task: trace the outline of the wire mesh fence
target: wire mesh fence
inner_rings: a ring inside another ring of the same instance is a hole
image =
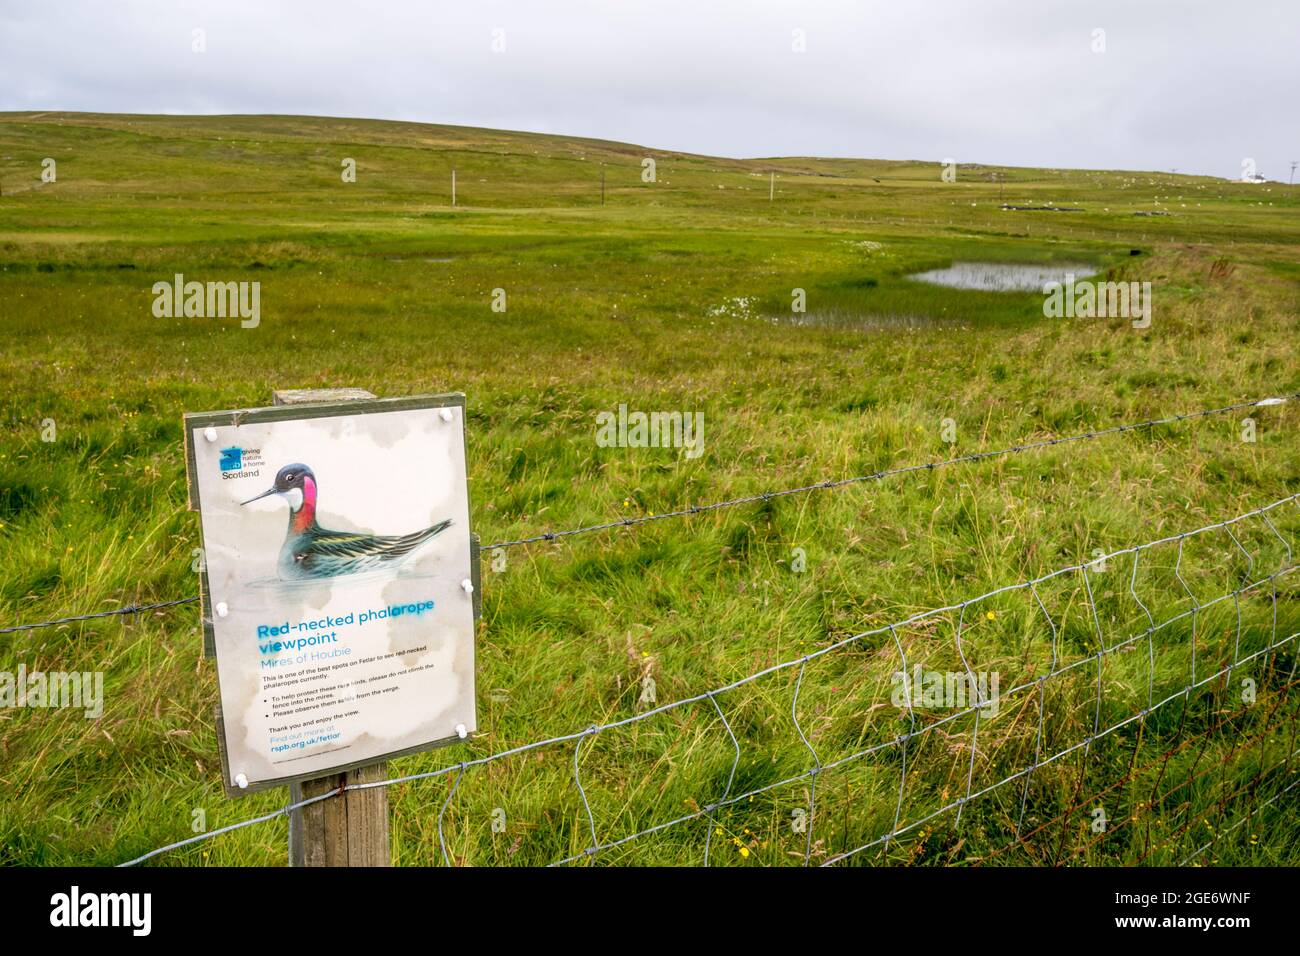
[[[851,635],[693,696],[585,728],[430,770],[352,787],[437,786],[436,840],[444,863],[715,863],[723,845],[729,860],[818,864],[999,861],[1067,863],[1122,846],[1131,858],[1167,863],[1202,854],[1292,793],[1298,707],[1293,694],[1300,620],[1293,575],[1300,496],[1293,495],[1225,520],[1134,546]],[[130,866],[341,794],[339,790],[139,855]],[[1208,844],[1183,847],[1194,827],[1245,803],[1247,815],[1216,831]],[[508,817],[530,835],[523,853],[519,833],[504,849],[495,823]]]

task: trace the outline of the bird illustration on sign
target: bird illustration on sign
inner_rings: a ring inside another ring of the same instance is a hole
[[[271,489],[240,503],[244,505],[273,495],[285,498],[290,508],[288,528],[277,562],[278,575],[285,580],[297,580],[327,578],[375,570],[400,564],[416,550],[452,525],[451,520],[444,520],[430,527],[409,534],[390,536],[329,530],[320,526],[316,520],[318,484],[314,471],[306,464],[294,463],[280,468]]]

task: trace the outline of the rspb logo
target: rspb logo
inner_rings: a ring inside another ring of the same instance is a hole
[[[260,449],[250,449],[238,447],[229,447],[220,450],[219,468],[222,479],[236,479],[250,477],[257,477],[260,473],[260,469],[265,463],[260,453]]]

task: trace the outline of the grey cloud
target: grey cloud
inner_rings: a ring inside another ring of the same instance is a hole
[[[1236,175],[1248,155],[1268,177],[1285,179],[1297,145],[1296,96],[1300,23],[1292,0],[1265,0],[1246,9],[1216,2],[1025,0],[897,2],[753,0],[489,0],[468,5],[389,0],[385,3],[228,1],[224,3],[67,0],[58,4],[27,4],[0,12],[0,109],[189,113],[295,113],[383,118],[585,135],[727,156],[823,155],[972,161],[1032,166],[1151,169]],[[792,30],[806,30],[807,53],[791,52]],[[206,53],[191,52],[193,29],[206,30]],[[491,51],[492,30],[505,30],[506,52]],[[1105,30],[1106,52],[1092,52],[1093,30]]]

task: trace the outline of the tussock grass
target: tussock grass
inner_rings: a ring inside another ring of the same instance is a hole
[[[181,412],[268,404],[272,388],[358,386],[389,396],[455,389],[466,391],[475,529],[490,542],[1300,390],[1297,351],[1299,192],[1163,174],[1000,169],[1007,204],[1083,206],[1071,215],[1001,211],[987,170],[964,170],[947,186],[933,164],[812,159],[724,160],[590,141],[467,129],[289,117],[2,116],[0,168],[0,624],[18,623],[195,593],[196,518],[185,511]],[[1144,541],[1193,529],[1298,491],[1300,412],[1290,404],[1257,411],[1258,441],[1243,443],[1239,418],[1212,419],[511,551],[503,573],[486,570],[478,662],[482,736],[462,750],[398,760],[393,773],[413,773],[634,714],[647,675],[662,703],[694,695],[889,622]],[[1106,736],[968,804],[852,859],[865,864],[1172,864],[1224,832],[1204,862],[1296,864],[1295,791],[1245,818],[1295,777],[1295,761],[1264,773],[1296,748],[1293,644]],[[283,795],[221,796],[212,718],[216,689],[192,608],[0,636],[0,669],[104,670],[107,708],[98,721],[61,711],[0,711],[0,862],[112,864],[190,834],[198,810],[209,829],[275,809]],[[962,638],[969,657],[1010,686],[1032,683],[978,725],[964,717],[912,739],[905,782],[897,746],[819,774],[811,851],[819,861],[890,830],[904,781],[903,825],[1034,762],[1041,705],[1044,756],[1088,738],[1096,716],[1096,626],[1076,575],[1041,592],[1056,625],[1059,660],[1087,662],[1036,690],[1053,648],[1046,618],[1020,594],[991,599]],[[736,749],[707,700],[584,741],[580,761],[599,836],[605,842],[700,810],[723,797]],[[581,852],[591,839],[566,744],[467,771],[443,821],[449,854],[467,864],[543,863]],[[888,701],[898,653],[886,633],[810,662],[799,695],[800,722],[824,765],[907,732],[911,721]],[[1156,312],[1147,331],[1118,320],[1046,320],[1034,294],[961,292],[910,282],[908,274],[957,261],[1091,262],[1114,278],[1153,282]],[[807,777],[601,854],[604,863],[700,863],[707,832],[715,864],[802,864],[806,838],[790,822],[812,793]],[[742,748],[731,793],[773,785],[813,766],[792,720],[794,668],[717,698]],[[1102,660],[1102,728],[1185,686],[1191,673],[1192,623],[1187,617]],[[262,282],[262,324],[152,317],[150,286],[178,271],[190,278]],[[1275,624],[1271,593],[1231,601],[1196,615],[1197,674],[1208,674],[1267,645]],[[597,447],[595,415],[618,407],[705,412],[705,454]],[[394,860],[405,865],[440,862],[436,820],[455,775],[392,788]],[[174,853],[160,864],[280,864],[285,861],[285,823],[277,820]],[[1221,533],[1188,542],[1181,575],[1205,600],[1241,586],[1249,563]],[[1147,629],[1120,559],[1090,580],[1108,646]],[[1168,546],[1145,556],[1134,586],[1158,621],[1189,608]],[[959,669],[952,615],[899,632],[910,664]],[[1259,569],[1278,567],[1284,553],[1257,522],[1242,533]],[[1277,633],[1297,630],[1296,579],[1278,579]],[[1300,524],[1294,508],[1274,518],[1295,546]],[[39,183],[42,157],[58,159],[59,182]],[[639,181],[643,156],[658,158],[658,184]],[[357,158],[358,183],[339,182],[342,157]],[[790,315],[792,289],[806,290],[808,313]],[[508,312],[490,311],[492,289],[507,289]],[[1112,821],[1104,835],[1089,828],[1097,805]],[[1259,685],[1255,705],[1240,699],[1245,676]],[[942,419],[957,422],[956,445],[941,441]],[[453,164],[461,206],[446,205]],[[56,421],[57,441],[41,442],[43,420]],[[791,571],[794,548],[805,549],[807,571]],[[767,202],[768,171],[777,170],[777,202]]]

